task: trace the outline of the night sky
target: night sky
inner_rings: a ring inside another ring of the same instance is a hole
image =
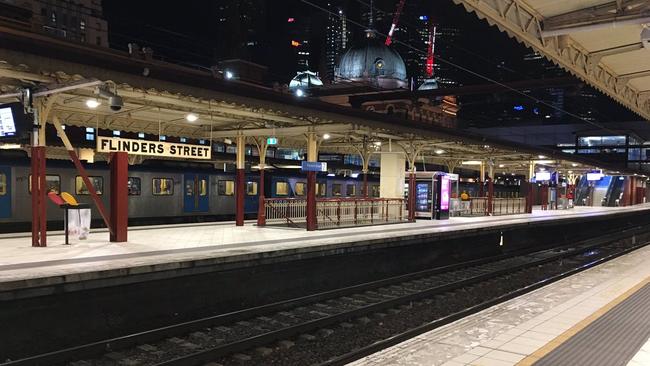
[[[178,2],[168,2],[148,0],[103,0],[104,15],[108,22],[111,48],[126,50],[129,42],[153,48],[156,57],[167,61],[194,67],[210,67],[220,59],[219,51],[220,42],[226,42],[229,34],[219,34],[214,9],[221,3],[235,0],[184,0],[180,7]],[[414,8],[440,23],[458,28],[462,31],[461,40],[449,46],[451,54],[437,54],[439,59],[446,59],[489,78],[501,81],[512,81],[569,75],[563,71],[553,70],[551,75],[542,75],[546,70],[533,68],[522,57],[532,51],[463,9],[449,0],[409,0],[420,3]],[[286,30],[287,16],[309,17],[312,21],[312,50],[311,69],[318,70],[324,38],[326,13],[299,0],[267,0],[264,32],[264,45],[251,61],[268,66],[271,80],[286,83],[295,73],[295,56],[292,49],[287,46],[289,37]],[[598,109],[593,111],[601,122],[640,119],[636,115],[609,98],[598,93]],[[367,9],[367,0],[338,0],[344,4],[350,19],[359,22],[361,12]],[[459,70],[457,75],[465,85],[491,83],[484,79]],[[374,7],[380,10],[392,11],[398,0],[374,0]],[[364,34],[361,27],[349,23],[355,41]],[[562,118],[563,122],[580,123],[577,119]],[[319,0],[308,0],[319,5],[326,5],[327,1]],[[478,117],[483,107],[479,106],[472,114]],[[379,32],[386,33],[388,29],[377,28]],[[486,105],[492,105],[495,101],[491,100]]]

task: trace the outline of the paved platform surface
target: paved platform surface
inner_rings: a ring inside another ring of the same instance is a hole
[[[647,284],[650,279],[650,246],[641,249],[570,277],[564,279],[522,296],[495,306],[367,357],[350,365],[357,366],[384,365],[435,366],[458,366],[469,365],[484,366],[533,365],[550,352],[596,321],[602,315]],[[620,364],[631,366],[650,365],[650,342],[646,339],[639,339],[638,345],[645,343],[632,359],[619,360]],[[573,366],[588,365],[575,361],[551,363],[558,366]],[[622,358],[630,358],[638,350],[634,350]]]
[[[10,234],[0,235],[0,290],[7,290],[4,284],[34,279],[66,276],[68,280],[85,273],[139,267],[138,271],[151,271],[147,266],[164,265],[164,269],[180,268],[182,262],[217,258],[224,261],[244,260],[262,256],[270,256],[280,252],[286,255],[347,246],[359,242],[434,233],[445,233],[484,229],[501,225],[530,224],[547,221],[605,215],[618,212],[650,209],[650,203],[631,207],[609,208],[577,207],[569,210],[549,211],[534,210],[533,214],[487,217],[459,217],[444,221],[421,220],[411,223],[326,230],[311,232],[300,229],[273,227],[259,228],[251,222],[242,227],[235,227],[233,223],[214,223],[175,225],[131,228],[128,243],[108,243],[108,232],[94,232],[85,241],[71,240],[72,245],[64,245],[64,237],[59,233],[53,233],[48,238],[48,248],[32,248],[29,234]]]

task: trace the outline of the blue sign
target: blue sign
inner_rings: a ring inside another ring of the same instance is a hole
[[[514,109],[512,110],[521,111],[525,109],[523,105],[516,105],[512,108]]]
[[[277,143],[277,138],[273,137],[268,137],[267,140],[267,144],[270,145],[276,145]]]
[[[325,162],[314,162],[302,161],[302,171],[309,171],[322,172],[327,171],[327,163]]]

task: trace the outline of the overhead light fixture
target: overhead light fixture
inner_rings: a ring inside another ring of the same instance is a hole
[[[225,144],[230,145],[233,143],[231,139],[227,138],[225,138],[224,141]]]
[[[505,167],[505,164],[499,164],[498,167],[501,168]]]
[[[544,159],[547,157],[544,155],[538,155],[538,158],[540,159]]]
[[[21,147],[21,145],[20,144],[10,143],[3,143],[5,144],[0,144],[0,149],[4,150],[15,149],[20,149]]]
[[[382,142],[380,141],[376,141],[372,143],[376,146],[381,146],[382,144]]]
[[[329,138],[331,137],[328,133],[324,133],[326,134],[323,134],[322,138],[325,140],[331,139]]]
[[[571,167],[576,167],[580,164],[574,163],[570,164],[573,166]]]
[[[444,153],[445,151],[441,149],[437,149],[436,151],[435,149],[435,153],[439,155]]]
[[[231,71],[227,70],[226,70],[224,74],[225,78],[225,79],[229,80],[233,78],[234,76],[234,75]]]
[[[304,97],[305,95],[304,91],[301,89],[296,89],[295,94],[298,97]]]
[[[85,103],[88,108],[93,109],[97,108],[100,104],[101,106],[101,102],[100,102],[96,99],[87,99]]]
[[[188,113],[185,117],[185,119],[189,122],[193,122],[197,121],[199,117],[196,114],[192,113]]]
[[[482,163],[481,161],[477,160],[470,160],[466,161],[462,161],[461,164],[464,165],[481,165]]]
[[[573,172],[574,171],[570,170],[569,169],[568,174],[573,174]]]

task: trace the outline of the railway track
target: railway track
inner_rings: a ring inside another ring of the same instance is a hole
[[[287,365],[321,364],[338,365],[354,360],[528,291],[646,245],[646,233],[642,227],[562,247],[507,257],[489,258],[400,276],[197,320],[9,362],[1,365],[70,365],[74,366],[145,365],[163,366],[216,364]]]

